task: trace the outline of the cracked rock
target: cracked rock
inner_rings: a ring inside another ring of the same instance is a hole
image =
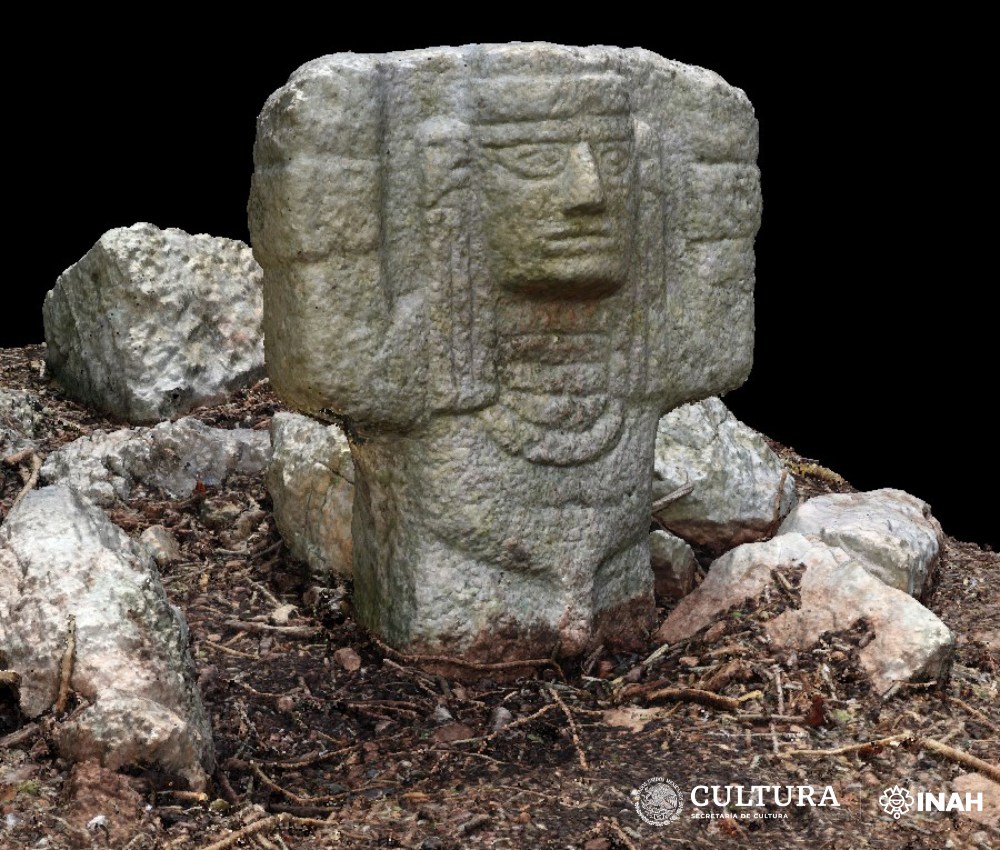
[[[354,488],[354,469],[346,437],[338,426],[326,426],[306,416],[282,412],[274,415],[271,421],[272,456],[266,479],[267,488],[272,498],[274,515],[279,532],[295,557],[306,562],[317,577],[326,580],[333,574],[352,575],[352,543],[351,530]]]
[[[798,583],[800,601],[766,623],[765,631],[776,646],[804,650],[815,646],[824,632],[849,630],[865,619],[875,637],[858,652],[858,662],[879,694],[884,693],[896,682],[946,677],[956,639],[940,619],[906,593],[883,583],[847,552],[815,538],[789,532],[766,542],[742,545],[714,561],[700,587],[679,602],[654,636],[660,642],[675,643],[716,622],[724,611],[761,595],[775,592],[773,570],[792,576],[792,571],[804,566],[801,578],[794,577],[790,584]]]
[[[26,717],[36,717],[52,709],[58,697],[61,661],[75,633],[70,690],[81,702],[81,707],[55,729],[62,756],[73,761],[95,759],[109,767],[153,765],[200,788],[215,765],[210,727],[196,684],[187,644],[187,627],[180,612],[168,602],[152,560],[142,544],[131,539],[107,519],[102,510],[65,486],[52,486],[30,492],[0,526],[0,651],[9,667],[21,675],[20,706]]]
[[[697,564],[694,552],[685,541],[663,530],[658,529],[650,533],[649,540],[655,592],[658,598],[680,599],[693,589]]]
[[[171,418],[201,405],[221,402],[234,391],[264,377],[262,322],[262,274],[248,246],[238,241],[141,224],[107,231],[83,258],[64,272],[46,297],[43,308],[48,370],[71,397],[128,422],[145,423]]]
[[[263,471],[270,457],[270,447],[267,434],[249,429],[217,429],[189,417],[148,428],[123,429],[112,432],[98,431],[67,444],[48,456],[41,470],[41,477],[44,483],[63,483],[100,505],[107,507],[130,497],[134,486],[138,483],[161,490],[174,499],[190,495],[199,480],[207,486],[220,486],[233,474],[256,475]]]
[[[839,547],[853,556],[874,575],[890,586],[919,597],[937,562],[942,532],[927,503],[903,491],[891,488],[862,493],[827,494],[810,499],[796,507],[779,527],[779,534],[794,532],[818,537],[830,545]]]
[[[702,546],[717,555],[738,545],[759,540],[773,534],[781,520],[796,504],[794,481],[761,435],[737,420],[718,398],[714,398],[677,408],[660,419],[657,432],[653,490],[653,502],[688,484],[694,485],[692,492],[656,513],[656,518],[669,530],[693,545]]]

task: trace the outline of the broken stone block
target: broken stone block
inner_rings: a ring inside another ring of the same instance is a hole
[[[352,543],[351,530],[354,490],[354,469],[347,440],[339,426],[326,425],[299,414],[278,412],[271,419],[272,458],[267,470],[266,485],[273,502],[273,514],[280,534],[294,556],[308,564],[314,575],[327,581],[332,574],[352,576]]]
[[[874,632],[874,639],[859,651],[858,661],[877,692],[884,693],[896,682],[946,677],[955,643],[953,634],[941,620],[906,593],[886,585],[843,549],[828,545],[817,538],[789,532],[766,542],[741,545],[713,562],[704,581],[672,611],[655,635],[658,642],[675,643],[714,623],[723,612],[766,593],[781,593],[771,572],[779,571],[801,596],[797,607],[793,602],[780,615],[766,622],[765,631],[776,646],[806,651],[817,643],[824,632],[847,631],[864,619]],[[800,577],[795,572],[804,567]]]
[[[105,766],[152,765],[199,788],[213,768],[214,756],[209,722],[198,691],[187,646],[187,627],[180,612],[167,601],[157,571],[144,547],[111,523],[100,509],[66,487],[56,486],[32,491],[10,513],[0,531],[0,653],[10,668],[21,674],[20,707],[26,716],[35,717],[54,708],[61,683],[61,662],[68,648],[73,653],[68,689],[85,703],[56,729],[63,756],[70,759],[99,759]]]
[[[928,504],[903,491],[890,488],[862,493],[827,494],[810,499],[795,508],[780,526],[779,534],[796,532],[807,535],[815,535],[830,545],[839,547],[853,556],[874,575],[889,585],[919,598],[929,576],[933,574],[937,562],[942,531]]]
[[[221,429],[208,426],[196,419],[190,417],[171,422],[164,422],[152,428],[123,429],[109,433],[100,430],[67,444],[49,455],[41,469],[41,481],[51,484],[63,483],[97,504],[107,507],[129,498],[136,483],[161,490],[174,499],[190,495],[199,481],[208,486],[220,486],[233,474],[256,475],[264,470],[270,458],[270,442],[266,433],[247,429]]]
[[[307,63],[268,100],[259,119],[249,217],[255,256],[264,270],[265,338],[271,385],[292,408],[346,428],[355,468],[353,543],[355,609],[360,621],[397,647],[488,661],[574,655],[595,647],[639,648],[655,616],[648,541],[654,444],[658,417],[676,406],[739,386],[752,360],[754,238],[761,219],[756,120],[747,97],[715,74],[635,49],[518,44],[442,48],[382,55],[336,54]]]
[[[655,593],[658,598],[679,599],[688,594],[694,587],[697,562],[694,552],[686,542],[667,532],[658,529],[650,533],[649,538],[651,565],[654,575],[654,583]]]
[[[674,534],[717,555],[743,543],[753,542],[774,534],[781,520],[797,502],[794,480],[760,434],[738,421],[717,397],[686,405],[669,413],[660,420],[657,433],[653,489],[654,502],[688,484],[693,485],[692,492],[656,512],[656,518]]]
[[[83,258],[64,272],[46,297],[43,308],[48,370],[71,397],[130,423],[146,423],[171,418],[199,406],[221,402],[235,390],[260,380],[264,372],[261,332],[261,274],[247,246],[239,241],[141,224],[107,231]]]

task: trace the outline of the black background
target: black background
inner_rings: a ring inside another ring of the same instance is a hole
[[[3,346],[42,341],[41,299],[61,271],[81,257],[105,230],[142,221],[247,240],[246,214],[255,120],[266,97],[306,60],[336,51],[375,52],[478,41],[540,40],[642,46],[673,59],[710,68],[748,93],[760,122],[763,222],[757,243],[757,338],[753,376],[725,401],[742,420],[838,471],[860,488],[899,487],[929,501],[949,534],[998,546],[996,435],[996,271],[988,260],[996,226],[988,79],[980,65],[975,20],[959,28],[940,21],[908,22],[907,29],[837,18],[775,29],[720,13],[666,27],[634,15],[627,21],[518,22],[512,13],[486,26],[405,21],[374,5],[364,20],[337,25],[276,8],[268,21],[188,19],[150,6],[139,20],[60,17],[58,34],[41,21],[7,36],[29,58],[7,59],[5,87],[9,198],[8,261]]]

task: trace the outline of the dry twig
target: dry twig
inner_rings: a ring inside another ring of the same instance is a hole
[[[688,495],[693,491],[694,486],[691,482],[680,487],[668,494],[653,502],[651,508],[651,513],[655,514],[667,507],[673,503]]]
[[[628,850],[638,850],[638,849],[621,827],[617,819],[612,817],[606,821],[611,830],[615,835],[623,844]]]
[[[12,748],[17,746],[25,742],[39,732],[39,725],[36,723],[31,723],[1,738],[0,739],[0,750]]]
[[[547,667],[557,670],[560,677],[564,678],[562,671],[558,664],[552,659],[532,659],[515,661],[490,663],[484,662],[476,662],[454,657],[442,655],[412,655],[403,653],[373,637],[374,643],[384,652],[392,655],[410,664],[439,664],[452,665],[480,671],[489,671],[498,672],[528,668]]]
[[[40,470],[42,466],[42,459],[32,451],[30,455],[31,471],[23,487],[13,500],[11,504],[10,511],[14,509],[37,484]]]
[[[553,698],[562,710],[567,720],[575,748],[576,748],[581,769],[585,771],[589,771],[589,765],[586,758],[585,752],[581,743],[575,719],[571,711],[567,705],[559,695],[555,688],[550,685],[547,688]]]
[[[257,821],[202,849],[203,850],[225,850],[239,843],[244,839],[277,828],[285,823],[308,826],[334,827],[334,823],[328,821],[305,817],[297,817],[285,812]]]
[[[784,698],[781,680],[781,670],[779,666],[775,665],[772,669],[773,677],[777,696],[778,712],[779,716],[784,714]]]
[[[558,704],[554,702],[545,705],[530,715],[513,721],[496,731],[488,735],[456,740],[451,742],[451,745],[469,743],[484,743],[492,740],[514,729],[527,724],[540,717],[553,709],[558,708]]]
[[[652,702],[660,700],[671,701],[691,702],[715,709],[736,712],[741,702],[739,699],[721,695],[711,691],[693,688],[680,688],[668,687],[651,691],[644,696],[646,702]]]
[[[910,732],[906,731],[887,737],[857,744],[847,745],[826,750],[814,749],[806,749],[788,750],[782,753],[783,756],[805,756],[818,757],[839,755],[871,748],[876,748],[898,743],[916,737]]]
[[[243,652],[227,646],[223,644],[206,640],[198,642],[199,648],[211,648],[218,651],[238,657],[244,658],[256,661],[260,661],[260,657],[252,654]]]
[[[988,717],[985,713],[957,697],[948,694],[947,700],[959,706],[972,715],[980,722],[986,725],[996,732],[1000,733],[1000,726]]]
[[[67,632],[65,648],[60,663],[60,676],[58,694],[54,708],[56,715],[61,714],[65,711],[69,695],[70,683],[72,676],[76,636],[75,615],[69,615],[67,623]]]
[[[16,466],[30,458],[34,452],[32,448],[29,447],[15,453],[8,455],[3,458],[3,463],[10,466]]]
[[[271,790],[282,795],[295,803],[302,805],[308,805],[314,803],[314,800],[298,795],[284,788],[277,783],[265,774],[256,761],[251,761],[250,766],[252,771],[263,784]]]
[[[259,634],[275,634],[287,638],[297,638],[308,639],[320,637],[322,633],[322,629],[310,626],[278,626],[260,622],[236,620],[228,620],[223,623],[226,627]]]
[[[926,738],[921,741],[924,747],[948,759],[980,773],[996,782],[1000,782],[1000,768],[968,753],[954,748],[934,739]]]

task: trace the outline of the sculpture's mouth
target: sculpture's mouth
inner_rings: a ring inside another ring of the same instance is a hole
[[[621,252],[615,240],[609,236],[597,234],[571,234],[567,233],[547,239],[542,249],[543,255],[547,257],[556,257],[590,255],[598,256],[605,254]]]
[[[561,241],[569,239],[592,237],[610,237],[612,230],[610,223],[605,222],[584,226],[569,226],[554,228],[545,233],[545,238],[550,241]]]

